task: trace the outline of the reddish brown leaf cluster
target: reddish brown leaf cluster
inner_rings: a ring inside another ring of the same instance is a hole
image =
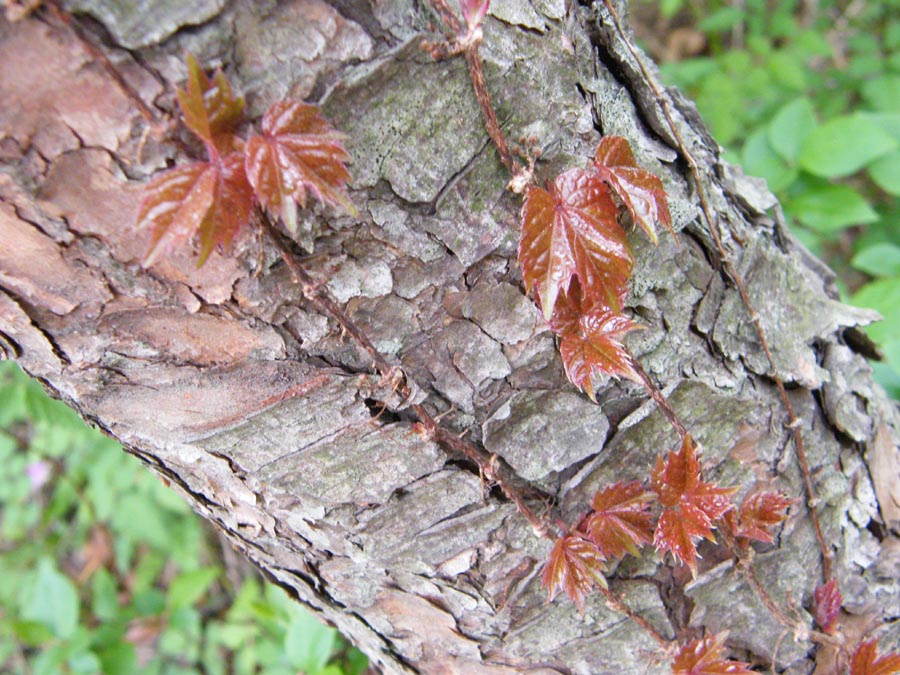
[[[751,539],[765,543],[773,543],[771,528],[785,520],[787,509],[792,505],[794,500],[778,493],[770,492],[761,492],[746,497],[740,507],[725,514],[725,520],[731,533],[741,547],[746,549]]]
[[[654,543],[659,551],[670,551],[677,560],[688,565],[695,577],[697,573],[696,541],[702,537],[714,542],[712,531],[713,523],[734,507],[730,499],[735,489],[722,488],[702,480],[695,444],[689,436],[685,436],[681,449],[677,452],[670,452],[666,458],[659,457],[651,475],[651,486],[663,508],[654,535]]]
[[[659,178],[637,166],[627,140],[617,137],[604,137],[598,146],[593,164],[587,169],[572,169],[560,175],[545,189],[534,186],[528,187],[522,213],[523,226],[518,255],[527,292],[533,292],[550,326],[560,338],[560,349],[568,378],[593,398],[595,387],[594,376],[598,373],[640,381],[621,342],[623,336],[638,326],[620,314],[634,262],[624,231],[619,224],[620,209],[615,200],[619,199],[637,223],[656,241],[655,222],[672,227],[664,189]]]
[[[843,600],[838,586],[837,579],[833,578],[827,582],[817,587],[814,592],[813,607],[813,616],[817,625],[826,633],[832,634],[835,630]]]
[[[681,648],[673,661],[672,670],[675,675],[748,675],[753,673],[745,662],[735,661],[724,657],[725,650],[724,643],[727,637],[727,632],[714,636],[692,641]]]
[[[892,653],[879,657],[876,641],[870,640],[859,645],[854,654],[851,661],[850,675],[894,675],[900,672],[900,654]]]
[[[594,580],[605,586],[605,581],[598,576],[605,562],[619,560],[627,554],[637,555],[640,548],[652,542],[660,552],[671,552],[678,562],[688,565],[693,574],[697,574],[697,542],[701,537],[713,541],[713,527],[726,527],[739,542],[750,539],[772,542],[771,529],[785,519],[785,510],[793,501],[777,493],[761,493],[747,498],[738,510],[730,500],[735,489],[719,487],[702,479],[696,445],[688,435],[679,450],[659,458],[651,474],[649,486],[637,481],[619,482],[597,492],[592,501],[592,508],[575,529],[557,540],[544,571],[543,582],[553,597],[558,589],[564,589],[569,597],[581,608]]]
[[[604,557],[595,543],[576,532],[559,538],[554,545],[542,576],[543,585],[549,590],[551,602],[559,589],[563,589],[571,600],[575,602],[582,612],[584,608],[584,600],[595,582],[606,588],[606,581],[604,575]]]
[[[592,510],[586,520],[587,533],[607,559],[619,559],[628,554],[639,555],[639,547],[651,543],[654,529],[654,518],[650,511],[653,494],[637,481],[616,483],[595,494],[592,503]]]
[[[159,256],[197,238],[200,248],[198,266],[203,264],[216,246],[228,247],[238,233],[250,223],[255,206],[259,204],[275,217],[280,216],[289,229],[296,231],[296,203],[305,209],[307,189],[324,203],[355,211],[345,189],[350,177],[345,165],[350,159],[342,144],[342,139],[321,116],[315,106],[296,101],[284,101],[273,104],[262,120],[262,135],[252,135],[245,143],[235,132],[243,121],[244,99],[236,96],[221,70],[209,79],[194,57],[188,55],[188,87],[177,92],[184,123],[205,145],[209,160],[171,169],[153,178],[145,188],[137,220],[138,228],[152,228],[151,247],[144,261],[145,266],[153,264]]]

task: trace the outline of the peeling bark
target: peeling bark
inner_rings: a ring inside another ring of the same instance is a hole
[[[0,28],[0,158],[0,345],[33,376],[162,475],[273,579],[336,625],[388,673],[664,673],[669,663],[647,634],[593,596],[583,616],[562,597],[548,605],[538,575],[549,548],[468,463],[418,436],[410,412],[371,371],[368,357],[302,295],[275,253],[248,236],[234,255],[215,253],[200,271],[188,250],[143,271],[139,264],[150,234],[132,230],[141,182],[184,152],[186,137],[171,122],[186,49],[208,64],[220,63],[255,115],[281,96],[311,97],[349,138],[358,221],[318,208],[308,213],[295,243],[309,272],[328,287],[381,351],[408,371],[424,405],[558,500],[561,514],[572,521],[588,508],[593,491],[610,481],[645,477],[655,455],[676,445],[675,434],[639,387],[611,382],[592,405],[566,383],[552,337],[524,292],[514,261],[519,203],[503,188],[507,176],[484,132],[462,59],[435,62],[418,46],[435,18],[414,1],[193,2],[190,18],[176,13],[182,3],[142,2],[144,15],[128,15],[117,2],[77,0],[66,6],[170,135],[149,128],[140,111],[67,26],[43,12]],[[736,291],[724,278],[657,99],[599,3],[495,2],[482,49],[489,86],[507,135],[535,137],[542,151],[541,178],[586,161],[601,132],[629,137],[640,163],[663,177],[679,240],[664,235],[658,248],[633,235],[637,267],[628,307],[648,329],[633,334],[628,344],[704,448],[705,471],[720,484],[781,489],[799,497],[803,487],[770,370]],[[847,610],[879,618],[900,616],[898,576],[898,410],[872,382],[857,329],[874,317],[838,303],[832,274],[792,239],[766,186],[722,161],[692,104],[669,90],[680,133],[705,171],[706,188],[772,343],[776,365],[799,413]],[[789,639],[728,563],[707,548],[697,580],[660,563],[653,551],[620,564],[610,585],[665,635],[731,630],[729,643],[743,660],[770,663],[789,673],[810,672],[811,644]],[[799,502],[775,543],[757,555],[758,574],[774,596],[808,608],[820,562],[810,522]]]

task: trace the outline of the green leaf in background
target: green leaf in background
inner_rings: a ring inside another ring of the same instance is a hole
[[[900,400],[900,373],[896,369],[885,363],[877,362],[870,362],[872,369],[874,378],[894,400]]]
[[[854,114],[838,117],[814,129],[805,139],[802,145],[798,159],[801,167],[816,176],[827,177],[847,176],[857,171],[878,158],[898,148],[899,143],[881,128],[862,115]]]
[[[900,112],[889,113],[889,112],[872,113],[868,112],[863,112],[856,115],[862,119],[878,127],[884,131],[897,141],[900,142]]]
[[[887,341],[881,345],[885,360],[898,376],[900,376],[900,338],[895,338]]]
[[[793,49],[795,53],[807,59],[815,57],[831,57],[833,53],[833,46],[819,30],[811,29],[801,32],[796,35],[793,44]]]
[[[684,0],[660,0],[660,10],[663,16],[670,19],[673,16],[681,9],[684,4]]]
[[[152,616],[160,614],[165,610],[165,596],[163,592],[155,588],[149,588],[134,595],[132,599],[132,605],[139,616]]]
[[[101,662],[97,655],[90,651],[84,650],[76,653],[69,657],[67,661],[68,670],[71,675],[95,675],[101,671]]]
[[[91,581],[92,599],[92,613],[99,619],[103,621],[111,621],[116,617],[119,611],[118,590],[116,582],[112,575],[104,568],[100,568],[93,576]]]
[[[900,277],[891,277],[873,281],[860,288],[852,297],[852,303],[857,306],[870,308],[879,312],[884,320],[866,327],[866,332],[877,342],[883,346],[890,341],[896,340],[900,333]],[[900,368],[900,362],[895,365]]]
[[[80,606],[77,590],[69,578],[59,572],[51,558],[43,557],[38,561],[36,570],[25,582],[19,601],[19,613],[23,619],[43,623],[59,638],[68,638],[73,636],[77,628]]]
[[[790,91],[801,92],[807,87],[806,68],[804,62],[794,54],[786,51],[776,51],[770,58],[768,66],[774,80]]]
[[[842,230],[852,225],[871,223],[878,220],[878,215],[862,195],[848,186],[844,185],[821,184],[807,189],[785,203],[786,210],[802,224],[822,235],[829,235]]]
[[[0,412],[0,426],[5,427],[14,421],[26,418],[27,414],[25,392],[28,379],[13,362],[0,362]]]
[[[743,20],[744,16],[744,11],[740,8],[736,6],[725,6],[709,14],[699,23],[698,27],[701,31],[709,33],[726,31],[731,29]]]
[[[773,192],[778,192],[789,186],[797,178],[797,170],[787,165],[771,146],[765,129],[760,129],[748,138],[744,146],[742,163],[745,169],[746,173],[766,179],[769,189]]]
[[[166,601],[170,610],[176,610],[194,605],[207,591],[210,586],[220,577],[220,569],[213,567],[208,567],[182,573],[175,577],[170,584],[167,592]]]
[[[851,263],[853,267],[874,277],[900,276],[900,246],[885,241],[862,249],[853,257]],[[900,311],[900,306],[895,310]]]
[[[104,675],[133,675],[138,672],[137,667],[137,655],[135,646],[130,642],[124,641],[120,641],[100,651],[99,656],[102,666],[102,671]]]
[[[60,667],[66,660],[68,650],[67,645],[56,645],[42,651],[35,657],[31,663],[31,675],[61,675]]]
[[[795,100],[782,107],[775,115],[768,126],[768,138],[773,150],[789,163],[795,163],[805,139],[817,124],[812,102],[809,98],[804,97]]]
[[[337,640],[337,632],[333,629],[326,626],[309,612],[299,607],[292,611],[292,615],[285,634],[284,651],[291,665],[310,675],[319,675],[325,667],[331,656]]]
[[[35,647],[50,641],[53,637],[53,633],[49,627],[43,623],[34,621],[17,621],[12,623],[12,631],[22,646],[29,647]]]
[[[170,535],[159,509],[154,507],[153,502],[144,494],[137,493],[126,495],[122,498],[113,513],[111,520],[111,527],[121,537],[126,537],[133,541],[148,543],[160,550],[167,550],[171,546]]]
[[[890,113],[900,111],[900,75],[882,75],[866,82],[862,85],[861,92],[866,103],[875,111]]]
[[[715,138],[723,145],[727,145],[736,139],[743,130],[743,120],[745,107],[742,100],[739,81],[735,77],[720,71],[715,71],[704,79],[696,98],[697,105],[705,121],[709,126]]]
[[[868,167],[868,173],[871,178],[880,188],[893,195],[900,196],[900,150],[896,150],[876,160]]]

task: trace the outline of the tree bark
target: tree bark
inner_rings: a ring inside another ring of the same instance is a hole
[[[176,119],[174,87],[184,79],[183,53],[191,50],[204,65],[221,64],[256,119],[271,102],[288,96],[318,101],[333,124],[348,135],[357,219],[314,206],[294,242],[308,272],[331,292],[380,350],[409,374],[420,400],[450,428],[505,461],[517,475],[554,499],[569,524],[587,510],[594,490],[617,480],[646,478],[656,455],[677,446],[677,437],[641,387],[612,382],[600,389],[596,406],[566,382],[552,335],[523,289],[515,258],[520,200],[503,188],[509,178],[488,141],[462,58],[435,61],[420,46],[437,17],[414,0],[199,1],[189,4],[150,0],[137,15],[112,0],[70,0],[71,25],[46,8],[15,23],[0,23],[0,151],[5,165],[0,177],[0,336],[6,355],[167,480],[275,581],[335,625],[387,673],[664,673],[671,661],[648,635],[594,594],[582,615],[565,597],[548,604],[539,574],[550,547],[471,463],[418,434],[411,411],[372,370],[368,356],[302,294],[273,248],[250,235],[197,270],[193,251],[180,252],[145,270],[139,265],[150,237],[133,226],[141,185],[154,172],[195,149]],[[821,564],[784,411],[745,306],[722,270],[686,167],[653,89],[664,91],[679,133],[699,165],[728,249],[747,284],[803,427],[823,522],[848,613],[876,621],[900,615],[900,504],[897,409],[874,384],[864,356],[872,349],[859,329],[873,315],[838,303],[833,274],[793,240],[766,185],[724,162],[691,103],[659,83],[654,65],[642,56],[648,81],[601,2],[493,2],[482,49],[489,87],[507,136],[536,138],[541,181],[587,161],[601,133],[628,137],[641,164],[663,177],[678,235],[663,234],[658,248],[634,232],[635,276],[627,306],[644,326],[627,344],[702,445],[705,474],[725,486],[781,489],[798,498],[774,545],[760,548],[754,563],[765,587],[805,623]],[[616,567],[610,585],[663,634],[677,639],[727,630],[735,656],[791,673],[810,673],[817,655],[810,642],[788,635],[725,556],[706,544],[697,579],[649,551]],[[88,43],[109,57],[106,68]]]

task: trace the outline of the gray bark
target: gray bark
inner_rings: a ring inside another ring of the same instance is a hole
[[[189,251],[141,269],[149,234],[132,229],[141,183],[182,151],[165,136],[151,132],[136,108],[66,28],[42,13],[14,24],[0,23],[0,156],[0,337],[8,356],[166,479],[273,579],[334,624],[388,673],[669,673],[668,659],[638,627],[592,596],[583,615],[562,596],[549,604],[538,577],[549,547],[471,465],[422,438],[402,402],[378,414],[391,389],[372,374],[367,356],[301,294],[275,253],[248,236],[233,254],[217,254],[199,271]],[[188,49],[206,64],[219,64],[248,101],[252,118],[285,95],[320,101],[328,118],[349,136],[358,220],[316,207],[307,213],[296,244],[311,275],[324,282],[384,354],[408,371],[423,400],[448,426],[506,460],[517,473],[553,495],[570,523],[586,510],[594,490],[616,480],[645,478],[656,455],[676,445],[676,437],[640,387],[609,382],[593,405],[565,381],[553,337],[524,293],[515,260],[520,202],[503,187],[508,177],[488,142],[461,58],[435,62],[419,46],[434,18],[418,1],[196,1],[187,17],[178,2],[147,1],[137,15],[108,0],[72,0],[68,6],[148,106],[174,114],[174,85],[185,77],[182,55]],[[657,248],[636,232],[632,237],[637,265],[628,307],[646,328],[627,342],[703,446],[705,472],[719,484],[782,490],[799,498],[773,546],[760,548],[755,564],[774,597],[793,603],[805,624],[820,563],[783,409],[745,308],[721,272],[684,166],[650,87],[599,3],[494,2],[482,47],[491,92],[507,134],[537,138],[541,179],[586,162],[601,132],[629,137],[641,163],[662,177],[670,196],[677,238],[664,233]],[[879,620],[899,615],[898,410],[872,382],[860,330],[872,314],[839,304],[832,273],[793,240],[766,186],[724,162],[690,102],[668,90],[680,133],[698,162],[726,238],[771,340],[777,368],[799,413],[847,611]],[[649,550],[615,568],[611,585],[666,636],[728,630],[735,656],[795,673],[810,672],[815,655],[810,642],[792,640],[715,548],[704,546],[701,573],[694,581]]]

